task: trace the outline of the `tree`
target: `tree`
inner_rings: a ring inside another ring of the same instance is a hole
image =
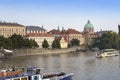
[[[27,38],[22,37],[21,35],[13,34],[11,37],[7,38],[6,38],[2,36],[0,36],[0,48],[7,48],[5,49],[12,48],[34,48],[39,47],[36,41],[31,39],[30,40]]]
[[[0,47],[4,48],[8,48],[6,49],[11,48],[12,44],[11,40],[8,38],[6,38],[2,36],[0,36]]]
[[[33,48],[38,47],[38,45],[35,40],[30,39],[30,40],[26,38],[24,38],[20,35],[15,34],[10,37],[10,38],[12,42],[12,48]]]
[[[33,40],[33,44],[34,48],[37,47],[38,49],[39,46],[35,40]]]
[[[60,41],[56,39],[55,39],[52,44],[52,48],[60,48]]]
[[[114,32],[106,32],[108,33],[104,33],[101,37],[98,37],[93,40],[92,47],[98,47],[100,49],[110,49],[111,48],[116,49],[120,49],[120,37],[118,36],[119,35]]]
[[[72,39],[70,42],[70,46],[80,46],[80,41],[77,39]]]
[[[12,47],[15,48],[22,48],[23,44],[23,39],[21,35],[13,34],[10,38],[12,42]]]
[[[49,46],[48,42],[45,38],[42,44],[42,47],[46,49],[46,48],[50,47]]]
[[[27,38],[25,38],[24,41],[24,47],[27,48],[35,48],[39,47],[35,40],[30,39],[30,40]]]

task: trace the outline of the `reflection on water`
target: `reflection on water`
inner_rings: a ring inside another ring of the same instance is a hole
[[[33,66],[35,65],[40,67],[44,69],[42,71],[43,73],[60,72],[66,72],[68,73],[73,72],[75,74],[73,78],[75,79],[73,80],[120,80],[120,76],[119,78],[120,72],[120,63],[119,56],[115,57],[111,57],[98,59],[96,58],[94,53],[89,53],[91,52],[85,53],[83,53],[79,52],[81,53],[76,53],[60,54],[51,55],[35,56],[29,56],[13,57],[7,60],[4,59],[0,60],[0,68],[2,68],[10,66],[25,66],[23,67]]]

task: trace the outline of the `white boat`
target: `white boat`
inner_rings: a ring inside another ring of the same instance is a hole
[[[0,71],[1,74],[0,75],[0,80],[72,80],[73,74],[74,73],[66,74],[63,72],[51,74],[45,74],[47,75],[41,74],[40,70],[41,72],[41,68],[34,66],[32,67],[26,68],[28,69],[24,72],[25,69],[23,67],[19,69],[18,70],[14,68],[11,70],[9,70],[5,71],[7,70],[2,71],[4,70]]]
[[[104,49],[102,50],[101,50],[96,53],[96,57],[107,57],[114,56],[118,56],[119,55],[119,51],[118,51],[114,49]]]
[[[11,50],[5,49],[1,49],[0,52],[0,58],[8,58],[13,55],[14,52]]]
[[[3,50],[8,53],[13,53],[13,51],[12,50],[4,49]]]

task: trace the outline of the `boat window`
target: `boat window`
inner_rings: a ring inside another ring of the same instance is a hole
[[[40,71],[42,70],[38,69],[36,70],[36,74],[40,74]]]
[[[39,76],[33,76],[33,80],[39,80]]]
[[[15,80],[20,80],[20,78],[14,78],[16,79],[12,79]]]
[[[27,80],[27,77],[23,77],[25,78],[21,78],[21,80]]]

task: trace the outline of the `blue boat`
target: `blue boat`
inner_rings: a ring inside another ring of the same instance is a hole
[[[26,68],[28,69],[24,72],[24,68],[20,68],[20,70],[13,70],[12,68],[12,70],[0,72],[0,80],[72,80],[73,74],[74,73],[66,74],[64,72],[49,74],[43,74],[45,75],[41,74],[41,69],[38,67],[34,66],[32,67]],[[22,72],[17,72],[20,71]],[[23,71],[21,71],[22,69]]]

